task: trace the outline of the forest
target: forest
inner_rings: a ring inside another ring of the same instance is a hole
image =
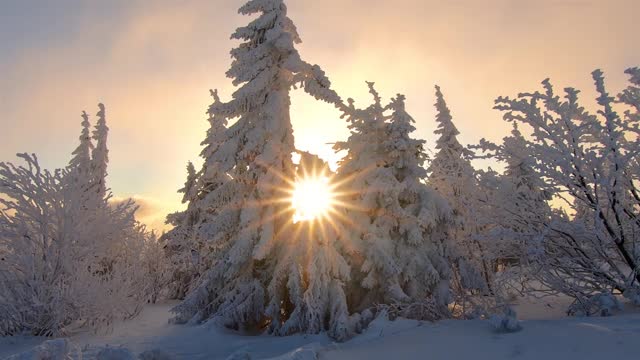
[[[201,144],[202,167],[187,163],[185,186],[178,190],[185,208],[166,217],[170,230],[159,234],[136,220],[137,202],[116,198],[108,186],[108,108],[99,103],[95,117],[82,112],[79,141],[66,166],[50,170],[42,168],[36,154],[19,153],[17,162],[0,162],[0,336],[66,337],[80,330],[109,331],[117,322],[137,317],[147,305],[172,299],[171,324],[207,324],[251,335],[323,334],[340,343],[363,333],[379,317],[425,321],[487,319],[495,331],[506,334],[523,328],[512,305],[516,297],[566,296],[572,300],[564,313],[578,317],[611,316],[624,305],[640,306],[640,67],[626,69],[627,88],[608,90],[602,70],[590,73],[597,98],[584,98],[576,88],[555,89],[550,79],[496,99],[493,107],[513,129],[499,142],[460,143],[455,116],[447,105],[446,90],[436,85],[427,89],[436,111],[436,119],[413,119],[401,93],[384,100],[373,82],[363,82],[370,94],[370,103],[361,104],[335,91],[324,69],[303,59],[297,49],[300,38],[283,0],[250,0],[238,12],[252,17],[230,36],[239,43],[231,52],[232,63],[226,74],[236,88],[228,97],[211,90],[211,104],[207,110],[209,127]],[[295,88],[339,110],[351,134],[332,146],[342,157],[334,169],[320,156],[295,148],[290,94]],[[437,142],[432,145],[414,135],[416,122],[435,122]],[[502,169],[473,167],[477,159],[490,159]]]

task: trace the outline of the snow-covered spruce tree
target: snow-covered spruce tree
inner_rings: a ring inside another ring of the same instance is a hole
[[[440,242],[434,238],[433,231],[442,225],[448,214],[446,203],[425,185],[421,181],[426,175],[423,165],[426,159],[423,147],[424,141],[412,139],[409,134],[416,129],[411,125],[414,121],[405,109],[404,96],[399,95],[386,106],[381,105],[381,100],[372,83],[368,83],[370,91],[374,98],[374,103],[366,109],[356,109],[350,98],[350,105],[344,108],[351,134],[347,141],[335,144],[335,150],[347,152],[338,169],[338,181],[344,184],[339,191],[345,195],[346,217],[350,220],[347,244],[352,244],[349,252],[356,253],[349,258],[355,271],[355,283],[350,285],[350,300],[355,310],[363,310],[378,304],[392,304],[401,310],[398,315],[430,319],[447,315],[446,305],[449,300],[449,270]]]
[[[377,177],[387,176],[389,182],[391,175],[387,172],[376,174],[378,168],[384,166],[384,156],[382,145],[387,139],[384,111],[379,95],[375,90],[373,83],[368,82],[369,90],[375,102],[363,109],[356,108],[353,99],[348,99],[349,105],[342,110],[350,131],[350,135],[346,142],[337,142],[334,146],[334,151],[346,151],[345,156],[340,160],[336,178],[338,186],[336,190],[340,197],[340,204],[345,214],[346,226],[342,235],[349,255],[348,260],[352,268],[352,281],[349,285],[349,301],[354,311],[364,311],[379,303],[386,303],[390,301],[380,301],[386,294],[385,283],[376,287],[377,274],[384,271],[379,266],[375,267],[370,263],[387,265],[388,273],[398,273],[393,260],[391,239],[382,239],[375,243],[376,247],[367,247],[364,243],[370,238],[374,244],[372,223],[376,218],[377,198],[372,179],[378,181]],[[371,273],[370,279],[365,282],[365,278]]]
[[[290,238],[295,241],[295,245],[285,244],[286,248],[282,248],[271,280],[268,287],[271,298],[266,312],[273,318],[279,320],[272,322],[271,329],[275,334],[286,335],[301,331],[313,333],[325,331],[336,340],[345,340],[361,329],[361,318],[359,314],[350,317],[347,301],[346,285],[349,281],[351,269],[347,262],[341,236],[344,231],[342,223],[337,218],[338,210],[333,209],[327,217],[294,219],[290,232]],[[309,177],[313,178],[331,175],[327,164],[318,157],[306,152],[299,152],[301,157],[296,172],[296,181],[308,181]]]
[[[87,175],[90,189],[98,199],[96,203],[100,204],[104,199],[110,200],[112,194],[107,194],[108,190],[106,185],[106,181],[108,162],[108,149],[107,144],[109,127],[108,129],[106,122],[106,110],[103,104],[99,102],[98,108],[96,124],[92,133],[92,138],[95,142],[95,146],[92,150],[91,157],[90,170]],[[116,255],[107,253],[100,253],[101,258],[99,261],[101,269],[97,271],[105,273],[111,272]],[[79,173],[79,169],[71,169],[71,172]]]
[[[198,173],[190,162],[187,168],[187,179],[183,188],[178,191],[184,195],[182,201],[188,205],[184,211],[171,214],[167,217],[167,222],[175,227],[165,234],[162,238],[172,265],[173,279],[170,285],[170,296],[181,300],[201,283],[199,278],[202,273],[208,271],[217,260],[222,239],[229,240],[228,236],[238,227],[239,204],[230,203],[236,194],[233,187],[238,185],[228,172],[234,169],[234,152],[238,145],[238,140],[233,138],[234,134],[228,132],[228,119],[222,114],[213,112],[213,107],[222,104],[216,90],[211,92],[214,101],[208,110],[210,126],[205,139],[201,144],[203,149],[200,155],[204,160],[202,168]],[[226,165],[216,158],[228,159]]]
[[[145,294],[148,302],[155,303],[162,298],[169,297],[168,291],[170,291],[169,285],[171,281],[171,268],[164,249],[164,244],[158,238],[155,232],[151,232],[145,236],[146,240],[142,249],[141,262],[142,264],[141,269],[144,276]]]
[[[329,82],[321,70],[302,61],[293,45],[300,41],[293,22],[286,16],[286,7],[281,0],[252,0],[240,8],[240,13],[248,15],[259,14],[249,25],[238,29],[231,37],[244,42],[231,51],[233,62],[227,74],[238,87],[230,102],[222,102],[214,91],[214,102],[209,109],[211,128],[204,143],[204,165],[199,173],[194,197],[187,205],[199,216],[193,227],[194,244],[199,244],[195,254],[207,268],[182,303],[175,307],[176,321],[200,321],[212,319],[228,327],[239,329],[254,329],[269,326],[275,333],[331,331],[332,335],[341,338],[347,325],[341,309],[346,309],[346,304],[337,297],[329,299],[325,293],[337,294],[344,274],[334,253],[321,251],[318,257],[303,257],[301,249],[308,245],[293,238],[292,214],[287,198],[287,179],[294,179],[296,172],[290,156],[295,151],[289,111],[290,104],[289,91],[295,84],[301,84],[306,92],[319,99],[339,105],[340,99],[329,87]],[[298,274],[278,273],[279,269],[308,268],[313,263],[317,276],[334,276],[336,280],[309,283],[300,281]],[[302,294],[304,301],[292,297]],[[229,126],[229,120],[238,119]],[[303,309],[307,305],[315,307]]]
[[[451,114],[439,86],[436,86],[436,102],[435,106],[437,111],[436,121],[438,126],[434,133],[440,136],[436,143],[437,151],[428,169],[429,175],[428,184],[448,201],[453,211],[453,218],[450,228],[445,232],[443,241],[448,259],[453,266],[452,288],[456,297],[462,297],[470,291],[482,293],[491,292],[491,288],[493,267],[490,262],[491,257],[478,235],[482,230],[477,220],[478,213],[476,196],[479,190],[474,171],[469,159],[474,155],[467,149],[463,147],[457,139],[459,132],[453,123]]]
[[[68,168],[70,169],[74,169],[74,173],[70,176],[76,176],[75,180],[88,189],[93,181],[91,173],[92,173],[92,152],[94,148],[90,131],[90,125],[89,118],[86,112],[83,111],[82,116],[83,121],[81,123],[82,129],[80,137],[79,136],[80,143],[76,149],[72,153],[72,158],[69,163]]]
[[[535,229],[539,229],[548,217],[550,212],[548,202],[552,198],[548,192],[544,191],[545,185],[542,178],[534,171],[535,161],[528,149],[527,142],[514,122],[511,136],[503,138],[503,144],[497,149],[496,158],[507,163],[503,177],[510,189],[502,192],[514,197],[512,201],[502,203],[506,206],[512,205],[507,212],[512,215],[507,217],[513,222],[509,225],[514,231],[525,233]]]
[[[106,114],[104,104],[98,104],[99,110],[97,114],[98,119],[95,126],[92,136],[93,140],[95,140],[95,148],[92,149],[92,159],[91,159],[93,179],[93,185],[95,188],[97,193],[100,197],[104,197],[107,192],[106,182],[108,159],[107,138],[109,129],[106,124]]]
[[[195,242],[195,236],[194,232],[199,220],[199,210],[197,206],[197,188],[198,175],[193,164],[190,161],[187,166],[187,178],[184,187],[178,190],[179,193],[183,193],[182,203],[188,204],[188,208],[184,210],[168,215],[166,222],[174,227],[167,232],[160,238],[160,242],[164,245],[165,255],[170,263],[171,275],[169,282],[168,297],[174,299],[183,299],[194,284],[199,274],[198,268],[199,262],[197,255],[199,246]]]
[[[580,216],[573,218],[567,215],[554,217],[545,223],[543,242],[544,252],[538,258],[540,280],[550,288],[576,298],[576,312],[591,314],[591,300],[603,293],[618,291],[632,298],[637,294],[640,279],[638,241],[640,227],[637,159],[640,148],[638,124],[638,110],[640,106],[640,70],[634,68],[626,71],[631,75],[631,85],[618,96],[618,101],[626,110],[622,116],[614,110],[615,100],[606,92],[602,72],[596,69],[593,73],[600,109],[596,115],[587,112],[578,102],[578,90],[566,88],[564,99],[556,95],[548,79],[543,82],[544,92],[523,93],[516,98],[501,97],[496,100],[496,109],[505,111],[504,120],[526,124],[532,131],[527,147],[533,159],[533,169],[548,185],[545,190],[566,201],[566,206],[573,208]]]
[[[445,227],[446,219],[450,217],[450,208],[440,196],[422,182],[427,176],[424,166],[427,158],[423,148],[425,141],[411,138],[410,134],[415,131],[414,120],[406,111],[403,95],[398,94],[386,108],[391,111],[389,122],[390,136],[384,145],[389,157],[389,163],[393,170],[394,176],[399,183],[398,201],[401,211],[397,213],[399,238],[400,242],[396,246],[397,261],[401,264],[401,283],[405,294],[409,296],[410,302],[418,302],[424,299],[425,293],[432,297],[437,313],[428,315],[441,316],[445,314],[446,306],[450,300],[449,288],[450,268],[443,255],[443,249],[440,242],[436,241],[435,232],[441,231]],[[404,315],[409,316],[420,315],[409,313],[415,309],[408,308]]]

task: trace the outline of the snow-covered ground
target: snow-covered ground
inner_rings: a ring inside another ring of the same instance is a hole
[[[522,302],[518,309],[523,319],[523,330],[515,333],[499,334],[492,331],[487,321],[479,320],[460,321],[450,320],[433,323],[404,320],[394,321],[376,320],[365,333],[345,343],[334,343],[324,335],[283,337],[261,336],[243,336],[214,327],[169,325],[167,321],[171,304],[149,305],[137,319],[117,325],[110,335],[78,334],[70,338],[71,343],[82,351],[84,359],[94,359],[98,350],[108,345],[112,347],[125,347],[135,354],[152,349],[159,349],[177,359],[368,359],[471,359],[475,360],[494,359],[577,359],[581,360],[615,358],[634,359],[640,357],[640,313],[627,306],[627,312],[606,318],[567,318],[562,315],[567,302],[556,300],[552,302]],[[0,337],[0,359],[26,351],[45,340],[32,337]]]

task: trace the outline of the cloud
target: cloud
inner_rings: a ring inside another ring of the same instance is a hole
[[[113,197],[110,201],[111,204],[119,204],[132,199],[138,207],[138,209],[135,214],[136,220],[146,225],[152,230],[160,232],[170,229],[169,225],[165,224],[165,218],[169,210],[167,205],[156,199],[138,195],[134,195],[130,197]]]

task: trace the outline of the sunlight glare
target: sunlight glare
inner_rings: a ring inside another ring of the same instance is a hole
[[[331,208],[333,200],[333,194],[328,177],[313,177],[301,179],[296,182],[292,193],[291,204],[295,212],[293,219],[294,223],[305,221],[315,220],[327,216]]]

